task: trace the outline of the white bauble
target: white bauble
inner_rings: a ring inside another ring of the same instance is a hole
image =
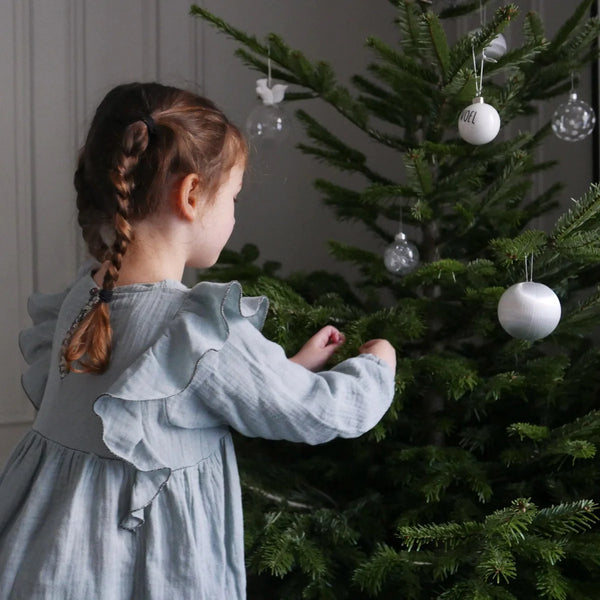
[[[484,58],[491,59],[494,61],[496,61],[501,57],[507,52],[507,43],[505,38],[502,34],[498,34],[490,43],[489,45],[485,47],[483,52]]]
[[[480,145],[485,144],[493,140],[498,134],[500,127],[500,118],[498,113],[494,107],[484,102],[483,97],[476,97],[471,105],[464,109],[461,113],[458,120],[458,127],[460,136],[469,143],[476,145]]]
[[[483,58],[490,62],[498,62],[496,61],[507,53],[507,42],[505,37],[500,32],[483,50],[483,52],[477,55],[476,60],[480,61],[483,54]],[[482,31],[478,28],[470,32],[470,36],[474,37]]]
[[[520,282],[508,288],[501,297],[497,309],[499,322],[507,333],[516,338],[532,341],[540,339],[550,334],[557,326],[561,317],[561,307],[560,302],[554,291],[544,284],[533,282]]]

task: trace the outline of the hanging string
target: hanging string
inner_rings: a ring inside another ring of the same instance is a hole
[[[268,52],[268,60],[267,58],[268,73],[267,84],[270,89],[272,87],[271,68],[270,47],[270,43],[269,41]]]
[[[533,267],[534,255],[532,252],[530,259],[529,258],[530,262],[528,265],[528,260],[529,256],[527,254],[525,257],[525,281],[528,282],[532,282],[533,280]]]
[[[476,96],[482,96],[483,74],[485,58],[483,52],[482,55],[479,77],[478,79],[477,63],[474,45],[472,42],[473,71],[474,69],[475,76]]]

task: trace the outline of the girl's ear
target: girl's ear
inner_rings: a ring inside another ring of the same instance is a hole
[[[194,221],[201,210],[203,197],[200,190],[200,182],[197,174],[191,173],[186,176],[178,182],[174,184],[172,191],[172,205],[178,215],[185,220],[190,221]]]

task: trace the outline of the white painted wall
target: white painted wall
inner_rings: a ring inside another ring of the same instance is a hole
[[[58,291],[72,278],[82,254],[76,224],[72,178],[77,153],[96,104],[111,86],[130,80],[156,80],[206,93],[221,106],[233,121],[241,125],[256,103],[253,84],[258,75],[243,66],[233,55],[234,43],[188,15],[191,0],[4,0],[0,1],[0,115],[0,180],[4,197],[0,207],[0,276],[3,283],[3,309],[0,313],[0,380],[4,392],[0,398],[0,465],[34,416],[19,386],[23,363],[16,349],[17,332],[28,323],[24,304],[31,290]],[[285,271],[321,268],[346,270],[328,257],[324,241],[331,239],[372,244],[360,229],[336,222],[323,207],[310,182],[322,175],[347,182],[342,174],[337,175],[294,150],[297,133],[285,145],[254,157],[238,209],[238,225],[230,244],[234,249],[249,241],[258,244],[264,258],[283,262]],[[242,29],[261,35],[273,30],[313,59],[330,60],[344,83],[352,73],[361,72],[370,58],[363,46],[364,38],[370,33],[394,43],[393,7],[388,1],[342,0],[203,0],[206,7]],[[575,145],[551,139],[543,150],[543,159],[561,157],[564,164],[549,177],[566,182],[565,198],[585,192],[592,177],[591,140]],[[543,15],[551,32],[559,26],[572,8],[559,1],[521,0],[522,13],[532,7]],[[350,141],[363,141],[359,134],[347,130],[335,112],[313,101],[301,104],[328,121]],[[581,82],[580,98],[590,98],[588,77]],[[396,157],[382,156],[380,161],[394,171]],[[555,105],[544,108],[539,120],[547,120]]]

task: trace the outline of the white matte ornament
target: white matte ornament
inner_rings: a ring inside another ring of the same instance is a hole
[[[507,51],[507,43],[505,38],[502,34],[498,34],[483,51],[483,57],[488,60],[490,59],[494,62],[504,55]]]
[[[552,128],[555,134],[559,139],[570,142],[574,142],[582,140],[592,133],[596,121],[596,117],[593,108],[583,101],[579,100],[576,92],[570,91],[568,102],[559,105],[553,114],[552,119]]]
[[[404,275],[410,272],[418,266],[420,256],[417,247],[406,239],[406,236],[402,231],[395,236],[394,242],[387,247],[384,252],[384,263],[387,270],[392,273],[398,275]]]
[[[487,62],[497,62],[499,58],[505,55],[507,51],[507,45],[506,38],[500,33],[483,49],[482,53],[478,54],[476,58],[479,62],[482,58]],[[470,32],[470,35],[474,37],[481,32],[480,27]]]
[[[507,333],[515,338],[533,341],[546,337],[555,329],[561,319],[561,307],[560,302],[554,291],[544,284],[530,281],[525,281],[511,286],[504,292],[499,301],[497,311],[500,324]]]
[[[459,133],[462,139],[471,144],[476,145],[481,145],[491,142],[497,135],[500,128],[500,118],[498,113],[494,107],[484,102],[483,97],[476,97],[471,105],[464,109],[459,116],[458,125]]]

